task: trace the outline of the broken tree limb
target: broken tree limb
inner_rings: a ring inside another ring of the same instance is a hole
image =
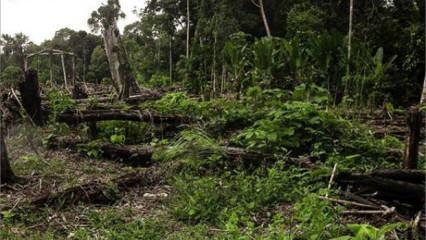
[[[82,185],[70,188],[55,194],[49,194],[34,198],[30,203],[33,208],[37,208],[45,206],[55,206],[60,208],[64,208],[82,202],[92,204],[107,204],[115,201],[117,197],[107,193],[109,189],[114,188],[120,192],[126,191],[134,187],[157,185],[161,180],[161,174],[159,174],[154,171],[148,171],[148,170],[141,173],[132,173],[121,176],[110,181],[110,183],[103,183],[99,181],[95,181]]]
[[[379,214],[383,215],[387,215],[391,214],[395,212],[395,208],[391,208],[388,210],[352,210],[344,211],[340,212],[343,214],[358,215],[356,214],[364,215],[368,215],[370,214],[375,215]]]
[[[378,209],[378,207],[377,206],[369,205],[361,203],[350,201],[338,199],[326,197],[320,197],[322,196],[318,197],[323,200],[327,200],[327,201],[339,203],[345,205],[350,205],[354,206],[367,208],[374,209]]]
[[[150,122],[156,124],[171,124],[175,125],[192,123],[194,120],[183,116],[175,115],[160,115],[155,113],[151,113],[146,111],[132,110],[85,110],[79,111],[73,110],[67,111],[59,115],[57,121],[69,124],[77,124],[85,122],[110,121],[111,120],[133,121],[144,122]]]

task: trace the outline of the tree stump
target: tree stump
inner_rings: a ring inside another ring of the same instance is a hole
[[[43,113],[41,106],[41,99],[38,78],[37,71],[30,69],[25,74],[25,78],[23,82],[19,83],[19,90],[21,94],[22,100],[22,104],[29,116],[37,126],[42,126],[44,122]]]
[[[406,141],[404,160],[404,167],[407,169],[417,169],[418,161],[418,156],[420,136],[422,124],[422,114],[418,107],[411,107],[409,113],[409,115],[407,120],[408,130]]]
[[[1,122],[0,131],[0,183],[3,184],[8,183],[12,183],[17,179],[15,175],[10,166],[10,164],[7,152],[6,145],[4,140],[3,127],[2,123]]]

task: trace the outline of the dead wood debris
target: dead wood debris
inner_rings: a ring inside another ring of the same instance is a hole
[[[146,111],[132,110],[124,110],[112,109],[110,110],[102,109],[100,110],[81,110],[83,111],[70,110],[60,114],[57,120],[60,122],[70,124],[77,124],[85,122],[91,122],[104,121],[115,120],[132,121],[145,122],[157,124],[168,124],[177,125],[189,123],[194,121],[190,118],[178,115],[163,115]]]
[[[37,197],[30,201],[30,206],[33,208],[39,208],[45,206],[54,206],[62,208],[78,204],[78,203],[99,204],[107,204],[115,201],[117,197],[113,195],[115,191],[122,192],[127,191],[133,187],[150,186],[158,184],[161,182],[162,176],[157,169],[153,168],[151,169],[147,169],[140,173],[133,173],[127,174],[103,183],[97,180],[86,184],[70,188],[55,194],[49,194]]]
[[[383,218],[395,218],[400,221],[416,223],[416,227],[419,231],[424,233],[426,229],[425,213],[424,209],[425,203],[425,189],[426,171],[422,170],[410,170],[389,169],[385,170],[377,170],[370,173],[339,173],[336,178],[336,182],[346,190],[342,195],[343,199],[325,198],[321,199],[334,202],[350,207],[348,210],[342,212],[342,214],[359,215],[372,215]]]

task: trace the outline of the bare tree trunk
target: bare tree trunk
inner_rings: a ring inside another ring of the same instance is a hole
[[[49,57],[49,65],[50,73],[49,71],[50,77],[50,82],[52,85],[53,86],[54,86],[53,77],[53,69],[52,60],[53,56],[52,52],[50,52]]]
[[[86,49],[84,46],[83,53],[83,82],[85,85],[86,81]]]
[[[252,3],[257,6],[260,10],[260,11],[265,28],[266,32],[268,37],[272,37],[271,31],[269,25],[266,14],[264,7],[264,5],[263,0],[258,0],[258,3],[257,3],[253,0],[252,1]]]
[[[64,56],[65,55],[61,54],[61,60],[63,73],[64,79],[64,83],[66,90],[68,87],[68,85],[66,72],[65,61]]]
[[[352,42],[352,38],[353,20],[353,1],[355,0],[350,0],[349,19],[349,24],[348,41],[348,60],[348,68],[349,70],[350,59],[351,61]]]
[[[169,80],[171,84],[173,81],[173,63],[172,46],[172,36],[170,36],[169,47]]]
[[[220,92],[223,97],[223,93],[225,85],[226,71],[225,65],[222,65],[222,74],[221,79]]]
[[[8,183],[12,183],[16,181],[16,177],[11,168],[7,153],[6,146],[4,139],[3,128],[3,123],[1,118],[0,120],[1,124],[0,129],[0,176],[0,183],[3,184]]]
[[[186,43],[186,58],[189,58],[189,53],[190,37],[190,0],[187,0],[187,26]]]
[[[425,77],[423,87],[421,98],[420,104],[422,104],[426,103],[426,74]]]
[[[73,83],[71,83],[74,88],[76,85],[76,60],[75,62],[76,58],[75,56],[72,56],[72,77],[71,82]]]
[[[351,79],[350,72],[351,57],[352,45],[352,38],[353,18],[353,1],[355,0],[350,0],[349,17],[349,24],[348,37],[347,56],[347,62],[346,71],[347,79],[345,80],[343,93],[342,96],[343,98],[343,95],[348,94],[349,87]]]
[[[213,65],[213,90],[215,97],[216,95],[217,89],[216,91],[217,85],[216,68],[216,64],[217,46],[216,48],[217,42],[217,35],[215,32],[214,37],[214,48]]]
[[[129,96],[139,94],[140,90],[132,73],[130,65],[128,59],[127,54],[123,46],[118,28],[116,22],[105,29],[103,33],[104,39],[105,49],[109,64],[112,78],[114,86],[119,94],[119,98],[122,99],[128,98]]]

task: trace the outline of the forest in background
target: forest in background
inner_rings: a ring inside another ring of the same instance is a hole
[[[122,38],[127,51],[132,70],[141,85],[160,87],[179,83],[192,93],[212,97],[243,92],[254,85],[267,89],[277,88],[285,90],[293,90],[295,86],[302,84],[318,86],[328,90],[331,104],[343,103],[350,105],[375,107],[390,103],[396,106],[407,106],[419,101],[425,72],[424,1],[388,1],[384,0],[376,1],[358,0],[353,3],[353,21],[350,57],[348,57],[349,1],[264,1],[264,11],[272,38],[268,38],[264,22],[259,7],[251,1],[190,1],[189,9],[185,0],[156,0],[147,2],[147,7],[136,12],[141,20],[125,27]],[[77,73],[80,81],[96,83],[111,83],[111,78],[102,38],[96,34],[64,28],[58,30],[53,38],[38,45],[32,43],[28,37],[22,34],[2,36],[3,50],[1,71],[5,80],[13,76],[13,66],[19,66],[19,54],[33,53],[45,48],[59,49],[77,54]],[[31,61],[31,67],[38,70],[41,83],[50,80],[50,65],[48,56]],[[62,68],[59,57],[52,60],[53,75],[60,80]],[[71,68],[68,60],[67,69]]]
[[[140,20],[119,31],[116,23],[124,17],[119,0],[109,0],[87,17],[91,32],[60,28],[53,38],[37,45],[23,34],[1,36],[0,109],[0,239],[70,240],[115,239],[326,240],[424,240],[426,235],[425,191],[426,175],[425,114],[426,104],[424,0],[351,0],[345,1],[293,0],[148,0],[145,9],[135,10]]]

